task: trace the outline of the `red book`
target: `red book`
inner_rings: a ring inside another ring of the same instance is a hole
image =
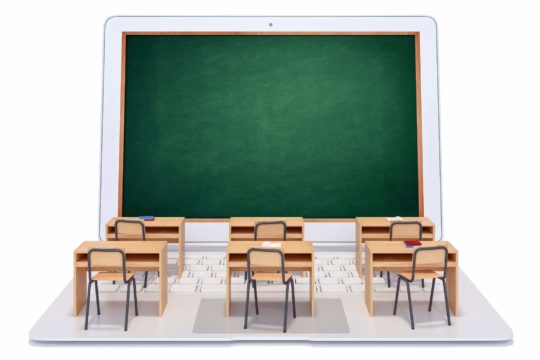
[[[408,240],[404,241],[405,245],[408,246],[418,246],[422,244],[420,241],[416,240]]]

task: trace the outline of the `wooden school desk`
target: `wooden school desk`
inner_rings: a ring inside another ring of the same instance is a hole
[[[229,241],[227,249],[226,292],[226,316],[230,317],[231,287],[231,282],[232,272],[242,272],[247,270],[247,251],[251,248],[264,248],[279,249],[284,253],[285,259],[285,268],[289,271],[301,272],[306,271],[310,273],[310,302],[311,316],[314,317],[315,313],[314,293],[315,289],[314,278],[315,270],[314,266],[315,262],[314,251],[312,242],[308,241],[277,241],[272,243],[279,243],[282,247],[262,247],[263,241]]]
[[[449,307],[456,316],[458,312],[458,252],[448,241],[422,241],[422,245],[411,248],[406,248],[403,241],[368,241],[366,244],[366,266],[365,287],[365,302],[370,316],[374,316],[373,291],[373,271],[388,271],[393,272],[410,271],[412,267],[412,256],[415,250],[420,247],[435,246],[446,246],[448,250],[448,267],[446,280],[447,286]]]
[[[304,223],[303,218],[299,217],[232,217],[229,221],[229,241],[239,241],[254,240],[254,230],[256,222],[280,221],[284,221],[286,224],[286,241],[295,240],[304,240]]]
[[[356,266],[360,277],[363,277],[362,262],[362,244],[368,241],[386,241],[390,240],[389,235],[390,226],[393,221],[388,221],[386,217],[356,217]],[[430,241],[435,240],[435,225],[432,221],[425,217],[404,217],[401,221],[419,221],[422,225],[422,236],[423,240]]]
[[[106,240],[115,240],[115,230],[114,225],[116,220],[122,219],[127,220],[138,220],[144,223],[146,235],[146,241],[165,241],[168,243],[174,243],[178,244],[178,277],[181,277],[185,266],[185,217],[157,217],[152,221],[144,221],[134,217],[113,217],[106,225]]]
[[[168,286],[167,265],[167,242],[163,241],[153,241],[149,242],[145,241],[84,241],[74,252],[74,276],[73,285],[74,293],[73,304],[74,316],[77,316],[86,303],[87,279],[88,278],[87,271],[88,267],[87,256],[89,250],[93,248],[118,248],[124,251],[126,258],[126,267],[128,271],[159,271],[160,288],[159,293],[159,316],[163,315],[168,300],[167,295]],[[106,271],[112,269],[100,269]]]

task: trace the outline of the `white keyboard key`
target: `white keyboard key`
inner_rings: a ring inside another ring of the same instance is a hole
[[[226,271],[216,271],[212,273],[214,274],[215,277],[225,278],[226,276]],[[243,272],[241,276],[242,278],[242,280],[244,276]]]
[[[294,279],[296,284],[309,284],[310,282],[310,278],[308,277],[295,277]],[[325,278],[321,278],[318,280],[323,279]]]
[[[222,284],[222,282],[225,283],[221,278],[203,278],[202,280],[202,284]]]
[[[168,255],[168,258],[171,258],[178,259],[179,255],[178,251],[169,251],[167,255]]]
[[[177,265],[178,263],[178,259],[176,258],[177,259],[171,258],[173,259],[169,258],[167,260],[167,264],[170,265]]]
[[[319,278],[318,280],[319,284],[339,284],[340,279],[336,278]]]
[[[224,271],[226,270],[226,266],[224,265],[212,265],[210,268],[210,270],[215,271]]]
[[[231,279],[231,284],[244,284],[245,282],[244,278],[238,277],[234,277],[232,278]],[[226,283],[226,280],[223,282]]]
[[[203,259],[201,262],[201,264],[208,265],[219,265],[221,261],[220,259],[212,258],[210,259]]]
[[[177,276],[169,276],[167,281],[169,285],[176,283],[177,279]],[[154,284],[158,284],[160,283],[160,279],[159,277],[155,279]]]
[[[350,277],[350,272],[344,271],[333,271],[329,272],[330,277],[335,278],[345,278]]]
[[[351,260],[338,259],[334,259],[333,261],[332,259],[332,264],[335,265],[349,265],[351,264]]]
[[[197,285],[191,284],[173,284],[175,285],[171,285],[170,290],[171,292],[184,293],[195,293],[197,289]]]
[[[348,271],[357,271],[357,269],[355,265],[343,265],[343,270]]]
[[[226,290],[226,285],[224,284],[203,284],[201,287],[201,292],[204,293],[221,293],[225,294]]]
[[[340,271],[342,270],[342,266],[338,265],[323,265],[322,267],[322,271]]]
[[[209,267],[208,265],[188,265],[186,270],[191,271],[208,271]]]
[[[347,292],[347,288],[345,285],[341,284],[336,285],[328,284],[322,284],[324,285],[320,285],[321,291],[324,293],[337,293],[335,292],[345,293]]]
[[[199,279],[197,278],[189,278],[183,277],[178,280],[178,284],[183,285],[194,285],[198,283],[199,281]]]
[[[185,264],[188,265],[198,265],[200,261],[200,259],[196,258],[187,258],[189,259],[185,259]]]
[[[342,280],[344,284],[352,285],[355,284],[363,284],[363,282],[362,278],[358,277],[353,277],[349,278],[343,278]]]
[[[385,278],[378,277],[374,277],[372,281],[372,282],[374,285],[381,284],[385,284],[386,286],[386,282]]]
[[[295,292],[309,292],[309,284],[295,284]]]
[[[210,271],[193,271],[192,274],[193,277],[210,277],[212,276],[212,272]]]
[[[160,290],[160,285],[158,284],[150,284],[143,290],[146,292],[152,292],[150,293],[159,292]],[[167,287],[170,288],[169,284]]]
[[[364,292],[365,290],[364,285],[362,284],[351,284],[349,286],[352,292]]]
[[[323,278],[327,277],[327,273],[323,271],[316,271],[315,273],[315,277],[318,278]]]
[[[247,290],[247,285],[243,284],[231,284],[231,292],[241,292],[245,293]]]

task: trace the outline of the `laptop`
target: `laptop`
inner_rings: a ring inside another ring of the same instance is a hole
[[[357,271],[356,242],[356,222],[333,217],[304,222],[305,238],[313,242],[315,250],[315,279],[316,317],[309,317],[309,278],[299,274],[294,278],[298,304],[298,317],[290,321],[287,333],[281,332],[283,293],[283,285],[270,282],[258,283],[262,312],[247,330],[243,328],[246,281],[242,272],[233,273],[231,280],[232,301],[231,316],[225,317],[226,265],[226,249],[229,237],[229,223],[204,212],[195,214],[204,220],[186,222],[186,266],[181,277],[177,276],[178,252],[174,244],[169,246],[167,286],[169,298],[165,315],[159,318],[156,307],[160,283],[158,275],[150,273],[147,288],[138,287],[139,316],[129,315],[129,331],[123,331],[122,314],[127,288],[117,283],[100,284],[101,316],[91,312],[89,329],[84,331],[84,311],[77,316],[71,315],[73,284],[69,283],[30,331],[30,339],[37,342],[184,341],[338,341],[365,342],[381,341],[446,342],[497,342],[512,341],[512,331],[464,273],[459,269],[460,313],[452,318],[452,326],[446,326],[443,288],[435,285],[433,311],[425,312],[431,289],[429,280],[424,286],[414,283],[411,287],[417,326],[412,331],[408,319],[408,306],[402,293],[397,316],[391,315],[396,289],[396,274],[391,274],[389,288],[386,277],[373,274],[374,299],[378,304],[378,314],[371,317],[364,304],[365,280]],[[443,240],[439,143],[437,29],[435,21],[428,17],[150,17],[118,16],[107,19],[104,29],[103,94],[100,211],[99,238],[106,240],[105,225],[114,216],[131,214],[147,204],[129,204],[130,194],[125,177],[130,176],[124,165],[130,161],[124,119],[131,103],[125,98],[126,84],[126,67],[133,66],[126,48],[128,39],[143,38],[151,49],[153,38],[190,36],[195,39],[210,35],[219,37],[216,44],[226,44],[236,37],[249,36],[255,40],[274,35],[284,39],[293,36],[299,41],[335,37],[406,37],[413,40],[416,111],[421,117],[414,135],[418,142],[417,160],[420,165],[416,186],[419,206],[415,210],[432,221],[435,229],[433,240]],[[174,216],[156,207],[153,214],[146,213],[138,215]],[[136,273],[136,283],[142,282],[142,274]],[[403,154],[393,153],[384,156],[398,158]],[[224,51],[234,53],[231,43]],[[392,213],[385,216],[399,216],[408,214]],[[365,216],[377,216],[375,210]]]

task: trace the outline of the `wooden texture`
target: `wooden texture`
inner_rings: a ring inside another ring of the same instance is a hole
[[[412,216],[423,215],[423,171],[419,33],[411,32],[129,32],[123,34],[121,104],[120,114],[121,128],[119,179],[119,215],[150,213],[160,216],[183,214],[192,218],[222,218],[252,214],[261,216],[288,213],[309,218],[351,218],[358,214],[371,215],[399,214]]]
[[[74,252],[74,274],[73,287],[74,291],[73,304],[73,313],[76,317],[84,306],[86,302],[87,280],[87,258],[89,250],[95,248],[105,249],[118,248],[123,250],[126,255],[126,268],[130,271],[159,271],[160,286],[159,295],[159,316],[163,316],[168,301],[167,292],[168,288],[167,275],[167,242],[163,241],[84,241]],[[121,270],[121,266],[115,266],[109,263],[96,266],[92,266],[92,270],[103,271],[117,271]]]
[[[296,241],[292,242],[285,241],[279,242],[280,246],[278,249],[285,254],[285,267],[287,272],[309,272],[310,280],[310,305],[311,317],[315,316],[314,282],[315,268],[315,259],[313,245],[311,241]],[[243,271],[247,271],[247,251],[251,248],[265,248],[262,241],[234,241],[228,243],[227,251],[226,284],[226,316],[230,317],[231,287],[231,282],[232,272]],[[279,266],[271,265],[265,265],[255,268],[255,271],[260,270],[268,271],[281,269],[281,263]]]
[[[363,276],[362,244],[367,241],[388,241],[390,238],[390,226],[393,221],[389,221],[384,217],[356,217],[356,264],[357,270],[360,276]],[[435,240],[435,224],[426,217],[403,217],[401,221],[419,221],[422,225],[422,238],[427,241]]]
[[[144,225],[146,234],[146,241],[165,241],[172,244],[178,244],[178,276],[181,277],[185,266],[185,217],[157,217],[152,221],[144,221],[140,220]],[[140,228],[135,227],[139,225],[123,224],[122,225],[123,232],[121,240],[141,240],[140,235]],[[115,221],[119,219],[132,220],[139,220],[137,217],[114,217],[107,222],[105,230],[106,234],[106,240],[111,241],[115,241],[115,228],[114,230]]]
[[[414,252],[418,247],[439,246],[445,246],[448,250],[449,256],[447,276],[447,281],[449,306],[454,315],[458,315],[458,251],[447,241],[422,241],[422,245],[412,248],[406,248],[402,242],[390,241],[367,241],[366,246],[365,302],[369,315],[373,316],[375,312],[373,297],[373,273],[376,271],[389,271],[398,273],[403,272],[410,272],[412,268],[412,257]],[[442,270],[442,267],[437,267],[430,264],[418,266],[419,270],[428,270],[427,267],[431,270],[438,271]]]

